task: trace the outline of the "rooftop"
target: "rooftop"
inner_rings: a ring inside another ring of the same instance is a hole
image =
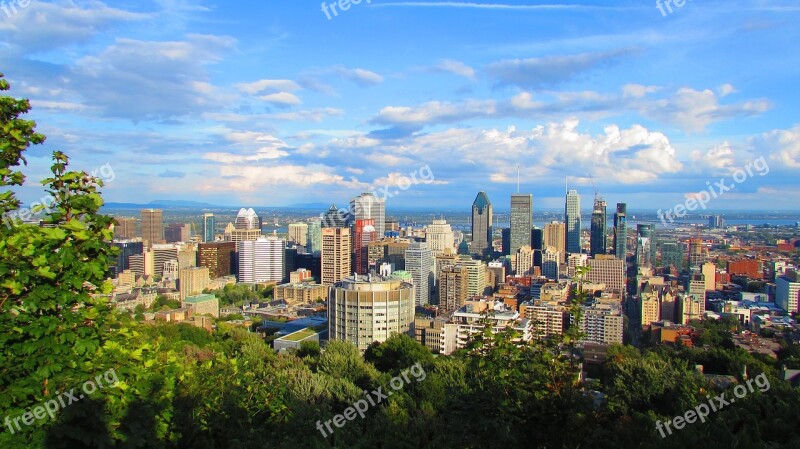
[[[198,295],[192,296],[187,297],[184,301],[185,303],[196,304],[209,301],[216,300],[216,296],[213,294],[202,294]]]

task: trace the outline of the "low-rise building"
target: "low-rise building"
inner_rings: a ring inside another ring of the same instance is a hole
[[[182,307],[187,307],[191,309],[193,315],[209,315],[215,318],[219,318],[219,299],[213,294],[202,294],[186,297],[182,302]]]

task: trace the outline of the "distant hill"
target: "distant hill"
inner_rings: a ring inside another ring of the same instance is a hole
[[[102,207],[112,209],[122,209],[145,208],[164,208],[171,209],[180,208],[203,209],[226,209],[226,207],[201,202],[180,200],[156,200],[146,204],[132,203],[123,203],[111,202],[107,203]]]

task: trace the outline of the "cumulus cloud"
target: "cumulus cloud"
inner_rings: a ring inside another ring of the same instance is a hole
[[[443,59],[433,67],[435,71],[454,74],[471,80],[475,78],[475,69],[460,61],[449,59]]]
[[[279,107],[285,107],[298,105],[302,103],[299,97],[291,93],[287,92],[279,92],[277,93],[269,94],[257,97],[261,100]]]
[[[301,89],[300,85],[295,82],[295,81],[283,79],[264,79],[253,82],[247,83],[239,83],[234,86],[243,93],[254,95],[267,91],[274,92],[278,92],[282,91],[287,92],[293,92]]]

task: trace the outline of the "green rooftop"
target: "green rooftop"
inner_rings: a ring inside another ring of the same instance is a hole
[[[213,294],[199,294],[201,295],[189,296],[185,298],[184,302],[192,304],[196,304],[209,301],[216,300],[216,296]]]
[[[318,332],[314,330],[308,328],[286,335],[280,339],[296,342],[301,341],[314,335]]]

